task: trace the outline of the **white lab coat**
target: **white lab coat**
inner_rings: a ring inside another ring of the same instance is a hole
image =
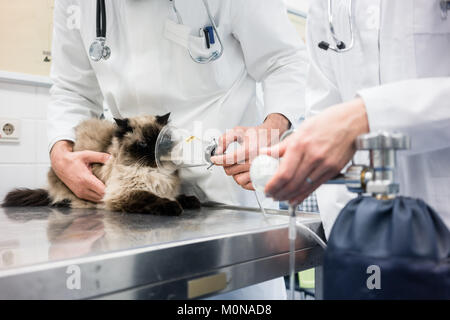
[[[332,105],[361,96],[365,103],[371,131],[383,130],[404,132],[412,138],[412,150],[398,153],[398,180],[400,184],[401,194],[423,199],[439,213],[448,226],[450,226],[450,11],[446,20],[442,18],[438,0],[412,0],[404,1],[382,0],[354,0],[354,23],[355,47],[347,53],[337,53],[320,49],[316,46],[322,39],[334,45],[329,29],[326,0],[316,0],[311,2],[309,13],[307,42],[310,56],[310,65],[306,91],[307,116],[312,116]],[[339,212],[354,195],[346,191],[345,187],[325,185],[317,189],[318,202],[327,236]],[[346,44],[350,43],[350,32],[347,16],[348,1],[333,1],[334,22],[337,34]]]
[[[205,8],[201,0],[178,0],[176,5],[184,24],[179,24],[169,0],[127,1],[106,0],[107,26],[107,44],[111,49],[111,57],[107,61],[93,62],[88,58],[89,46],[96,36],[96,1],[57,0],[55,4],[53,59],[51,75],[54,84],[51,90],[51,101],[48,109],[49,137],[49,149],[57,141],[64,139],[74,140],[73,128],[82,120],[101,115],[104,102],[116,117],[126,117],[141,114],[164,114],[170,111],[172,124],[178,127],[189,129],[205,138],[217,137],[225,131],[239,125],[258,125],[271,113],[283,113],[293,124],[301,112],[298,107],[303,108],[306,67],[306,51],[294,28],[289,22],[283,2],[279,0],[262,1],[256,0],[208,0],[224,45],[224,55],[215,62],[204,65],[193,62],[188,53],[187,47],[206,56],[210,54],[206,49],[204,38],[199,36],[199,29],[210,24]],[[256,206],[254,194],[239,187],[232,178],[226,176],[221,168],[215,168],[211,174],[205,168],[182,170],[181,175],[203,191],[207,199],[231,204]],[[284,286],[279,278],[275,287],[273,281],[260,286],[257,294],[241,298],[285,298]],[[264,90],[264,104],[256,98],[256,82],[261,82]]]

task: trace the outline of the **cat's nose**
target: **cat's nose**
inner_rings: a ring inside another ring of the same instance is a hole
[[[148,143],[140,142],[138,144],[140,148],[145,149],[146,149],[148,145],[146,144]]]

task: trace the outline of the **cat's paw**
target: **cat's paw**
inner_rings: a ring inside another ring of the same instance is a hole
[[[71,207],[71,202],[73,202],[69,199],[64,199],[64,200],[57,202],[53,203],[52,205],[53,207],[62,208],[67,208]]]
[[[198,198],[194,196],[179,195],[176,199],[183,209],[199,209],[201,206],[201,204]]]
[[[158,202],[148,208],[149,210],[148,214],[149,213],[157,215],[166,216],[180,216],[183,211],[183,209],[179,203],[175,201],[173,201],[166,199],[161,199]]]
[[[127,194],[122,194],[121,198],[112,200],[110,198],[105,204],[108,209],[115,211],[120,211],[132,213],[139,213],[170,216],[178,216],[184,211],[180,204],[176,201],[165,198],[161,198],[149,192],[142,190],[138,190]]]

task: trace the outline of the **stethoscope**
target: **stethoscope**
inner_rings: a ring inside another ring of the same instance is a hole
[[[109,47],[105,45],[106,39],[106,13],[105,0],[97,0],[96,19],[96,39],[92,43],[89,50],[89,55],[92,60],[97,62],[102,59],[106,60],[111,56],[111,51]]]
[[[318,44],[319,48],[325,50],[329,49],[338,53],[346,52],[352,49],[354,45],[353,15],[353,0],[350,0],[348,11],[348,20],[351,40],[348,46],[341,40],[337,37],[333,23],[332,0],[328,0],[328,19],[330,32],[333,39],[335,43],[335,46],[331,46],[328,42],[322,41]],[[447,19],[447,14],[450,9],[450,0],[440,0],[441,18],[443,19]]]
[[[92,43],[89,49],[89,55],[92,60],[97,62],[103,59],[106,60],[111,56],[111,49],[106,44],[106,11],[105,0],[97,0],[96,21],[96,38]],[[214,51],[208,56],[194,56],[188,43],[187,47],[189,55],[194,62],[201,64],[207,64],[219,59],[222,55],[224,50],[223,44],[214,19],[211,13],[207,0],[203,0],[203,1],[211,26],[205,28],[200,31],[204,33],[207,49],[211,49],[211,44],[215,44],[215,38],[217,38],[220,48]],[[182,18],[177,9],[175,0],[169,0],[176,15],[179,24],[183,24]]]
[[[318,45],[320,49],[326,50],[330,49],[331,50],[340,53],[346,52],[352,49],[354,45],[353,17],[353,1],[351,0],[350,1],[348,9],[348,15],[347,13],[349,23],[350,33],[351,38],[349,46],[345,46],[347,45],[337,37],[333,23],[332,0],[328,0],[328,19],[330,32],[333,39],[335,43],[335,46],[331,46],[327,41],[321,41]]]

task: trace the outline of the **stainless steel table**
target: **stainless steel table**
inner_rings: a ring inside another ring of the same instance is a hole
[[[287,229],[288,218],[283,211],[272,211],[266,216],[252,209],[223,206],[213,206],[194,211],[185,211],[181,217],[166,217],[136,214],[115,213],[103,211],[39,208],[0,208],[0,299],[74,299],[97,298],[152,299],[180,299],[205,297],[219,293],[233,290],[288,274],[288,251],[289,247]],[[296,245],[296,267],[298,271],[320,265],[322,260],[322,250],[310,237],[299,230]],[[313,230],[323,234],[318,215],[299,213],[299,218]]]

